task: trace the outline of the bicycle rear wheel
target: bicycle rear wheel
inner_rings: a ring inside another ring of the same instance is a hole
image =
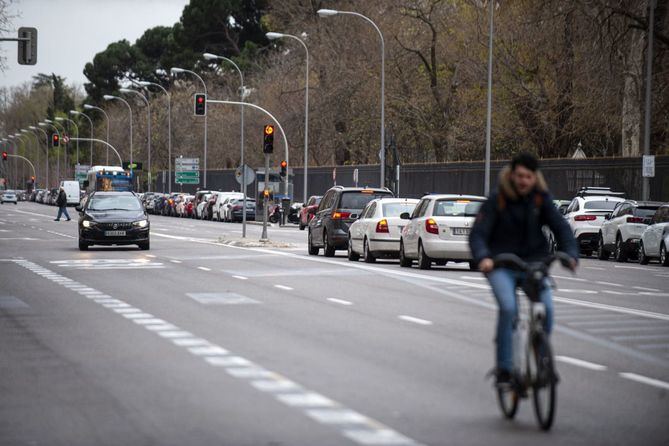
[[[515,389],[511,388],[505,388],[497,387],[497,393],[499,405],[502,412],[506,419],[513,419],[516,415],[519,403],[519,398],[518,394]]]
[[[551,428],[555,417],[557,396],[556,391],[557,382],[553,359],[551,346],[544,334],[537,334],[532,343],[531,361],[535,371],[534,382],[532,383],[533,391],[533,400],[536,418],[542,430],[546,431]]]

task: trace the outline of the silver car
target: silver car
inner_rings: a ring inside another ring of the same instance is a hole
[[[647,264],[652,259],[658,258],[662,266],[669,266],[669,257],[668,253],[669,247],[669,204],[665,204],[658,208],[658,209],[650,220],[649,225],[642,234],[638,249],[638,258],[640,264]]]
[[[0,204],[9,203],[13,203],[16,205],[18,200],[17,195],[14,190],[6,190],[0,197]]]

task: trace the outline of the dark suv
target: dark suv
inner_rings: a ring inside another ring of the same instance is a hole
[[[393,194],[387,189],[378,189],[335,186],[326,192],[308,226],[308,251],[310,255],[317,255],[320,248],[323,248],[325,257],[333,257],[336,249],[343,250],[347,249],[349,227],[358,217],[360,213],[371,200],[385,197],[392,198]]]

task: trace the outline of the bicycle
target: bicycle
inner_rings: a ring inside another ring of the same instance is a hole
[[[500,254],[493,259],[495,268],[503,267],[518,270],[526,273],[524,280],[515,286],[523,290],[529,300],[528,313],[524,314],[520,310],[517,293],[516,298],[518,312],[514,324],[512,381],[510,386],[497,386],[498,401],[502,412],[507,419],[515,418],[520,398],[528,398],[528,391],[532,391],[534,411],[538,423],[542,430],[549,431],[555,418],[557,393],[556,389],[558,381],[550,340],[543,327],[546,315],[545,307],[539,296],[546,285],[546,279],[550,280],[551,286],[555,287],[548,273],[550,266],[557,259],[566,267],[570,267],[571,259],[566,253],[556,252],[542,261],[527,263],[514,254]]]

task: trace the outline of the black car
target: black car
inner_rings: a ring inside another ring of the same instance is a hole
[[[241,221],[243,220],[243,215],[242,211],[243,205],[243,199],[234,199],[230,201],[231,208],[230,209],[230,218],[232,222]],[[246,201],[246,217],[247,221],[254,221],[256,218],[256,201],[248,199]]]
[[[132,192],[93,192],[88,198],[84,206],[77,206],[76,210],[80,213],[78,225],[79,229],[79,250],[87,250],[90,245],[128,245],[137,244],[142,251],[150,249],[149,226],[148,217],[137,195]]]
[[[348,233],[349,227],[358,217],[360,213],[371,200],[379,198],[392,198],[393,194],[387,189],[358,188],[352,187],[335,186],[326,192],[308,226],[308,251],[310,255],[317,255],[320,248],[324,248],[324,256],[329,257],[334,256],[335,250],[346,250],[348,245]]]

